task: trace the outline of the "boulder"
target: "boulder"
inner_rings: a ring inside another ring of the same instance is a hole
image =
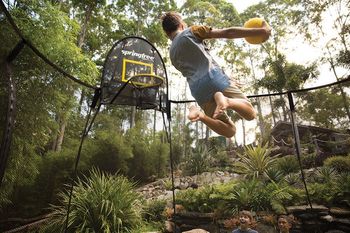
[[[330,209],[330,213],[337,216],[350,216],[350,210],[348,209],[341,208],[335,207],[331,207]]]

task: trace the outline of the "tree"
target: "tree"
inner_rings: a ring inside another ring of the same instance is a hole
[[[348,124],[348,120],[346,120],[347,115],[342,106],[342,97],[340,93],[335,92],[333,88],[329,88],[325,89],[321,89],[314,92],[309,92],[302,95],[303,102],[301,107],[298,115],[304,120],[313,122],[316,125],[322,127],[334,129],[338,128],[339,129],[344,127],[346,128]]]
[[[10,154],[5,177],[5,188],[1,189],[8,195],[14,187],[18,187],[26,183],[30,183],[37,174],[38,159],[45,154],[52,135],[59,127],[54,120],[59,106],[75,103],[73,99],[67,97],[63,91],[68,86],[75,86],[72,82],[67,80],[47,66],[33,53],[26,47],[15,60],[13,77],[17,90],[17,116]],[[45,55],[64,69],[79,77],[83,81],[93,84],[97,73],[96,65],[80,52],[75,43],[77,31],[77,25],[74,21],[67,17],[54,6],[48,2],[36,2],[26,3],[17,0],[10,10],[15,21],[26,38],[30,41]],[[1,56],[3,59],[15,45],[17,39],[13,30],[4,18],[0,18],[1,38],[6,38],[0,46]],[[61,88],[62,92],[57,91]]]

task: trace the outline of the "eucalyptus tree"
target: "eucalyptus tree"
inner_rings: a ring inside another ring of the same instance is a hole
[[[48,145],[52,139],[51,134],[59,129],[55,119],[58,106],[75,105],[74,98],[68,98],[64,93],[64,88],[76,85],[67,80],[43,63],[35,54],[26,47],[15,60],[13,78],[17,88],[17,116],[9,160],[5,177],[6,188],[1,191],[11,190],[14,186],[18,187],[25,183],[29,183],[37,173],[37,160],[46,153]],[[67,71],[86,83],[94,84],[97,73],[96,65],[80,51],[76,44],[76,40],[79,30],[77,24],[63,13],[54,5],[47,1],[36,1],[28,3],[27,1],[16,1],[11,5],[10,12],[25,37],[30,41],[46,56]],[[0,18],[0,24],[3,41],[0,46],[3,58],[15,44],[18,39],[4,17]]]
[[[319,41],[323,41],[321,47],[325,48],[322,61],[328,63],[331,68],[334,75],[337,80],[341,79],[338,74],[337,67],[342,66],[348,67],[350,54],[349,48],[350,8],[350,0],[324,0],[318,1],[314,0],[310,1],[302,0],[297,0],[295,1],[281,1],[281,3],[288,8],[293,17],[294,23],[298,30],[303,34],[306,39],[312,43]],[[349,105],[347,99],[347,94],[343,87],[339,85],[339,89],[342,95],[343,105],[349,119],[350,119],[350,114]]]
[[[303,120],[311,122],[316,125],[322,127],[334,129],[341,129],[348,128],[348,121],[346,112],[342,108],[343,99],[341,93],[334,88],[326,88],[315,91],[306,93],[302,96],[305,102],[301,106],[300,110],[298,114]],[[347,100],[349,101],[349,97]]]
[[[293,21],[291,20],[292,14],[279,0],[268,0],[252,6],[242,13],[241,17],[246,20],[252,17],[261,17],[266,19],[273,29],[273,33],[270,39],[261,46],[260,57],[263,61],[260,65],[265,73],[265,77],[256,83],[258,86],[266,88],[268,91],[279,92],[302,88],[306,81],[316,76],[316,64],[312,64],[307,66],[298,65],[287,61],[285,56],[281,52],[284,43],[289,35],[294,33],[291,26],[290,26]],[[283,116],[283,120],[287,120],[286,102],[282,96],[273,103],[277,107],[282,107]]]

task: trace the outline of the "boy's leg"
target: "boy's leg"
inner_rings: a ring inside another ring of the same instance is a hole
[[[234,136],[236,132],[236,128],[232,120],[228,119],[227,123],[222,121],[222,120],[215,119],[208,116],[197,107],[192,105],[189,109],[189,113],[188,117],[192,122],[197,121],[201,121],[205,124],[211,129],[215,132],[219,134],[228,138],[232,137]]]
[[[213,118],[216,118],[222,114],[227,110],[225,109],[231,109],[235,111],[246,120],[251,120],[255,119],[256,115],[256,113],[253,107],[249,101],[247,99],[243,98],[233,98],[227,97],[221,92],[217,92],[214,94],[214,98],[217,106],[213,115]]]

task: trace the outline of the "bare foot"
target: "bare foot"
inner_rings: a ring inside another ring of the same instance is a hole
[[[190,121],[194,122],[200,120],[201,117],[203,113],[199,110],[201,109],[197,107],[193,105],[189,107],[189,112],[188,116],[187,116]]]
[[[216,92],[214,95],[214,99],[216,103],[217,106],[214,112],[213,117],[215,119],[217,118],[224,113],[228,106],[228,104],[227,97],[224,96],[222,92]]]

